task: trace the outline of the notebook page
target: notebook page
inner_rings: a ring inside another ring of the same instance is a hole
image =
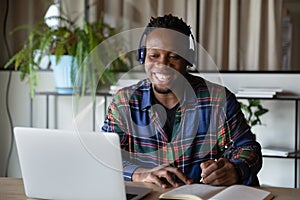
[[[165,193],[164,192],[164,197],[169,197],[175,196],[179,194],[185,194],[194,195],[199,197],[202,199],[208,199],[219,192],[225,188],[226,187],[217,187],[204,184],[193,184],[189,185],[184,185],[180,187],[176,188]],[[162,196],[163,198],[163,195]]]
[[[209,199],[212,200],[226,200],[241,199],[241,198],[244,200],[265,200],[272,199],[273,195],[268,191],[263,190],[252,187],[241,185],[234,185],[225,189],[221,192]]]

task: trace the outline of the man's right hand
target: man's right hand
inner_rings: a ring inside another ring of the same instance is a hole
[[[193,180],[188,177],[180,170],[178,168],[167,165],[162,165],[152,169],[138,168],[135,170],[132,176],[132,181],[139,182],[144,182],[153,183],[163,188],[173,187],[177,187],[183,184],[189,184],[193,183]]]

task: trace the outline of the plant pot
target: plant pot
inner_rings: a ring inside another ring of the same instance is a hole
[[[74,57],[69,55],[62,55],[58,63],[56,63],[56,59],[55,55],[50,55],[49,58],[51,63],[51,67],[53,71],[56,90],[58,94],[73,94],[75,93],[75,89],[79,88],[78,86],[80,85],[80,81],[77,77],[78,68],[77,63]]]

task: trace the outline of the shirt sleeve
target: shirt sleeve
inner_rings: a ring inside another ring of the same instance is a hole
[[[222,128],[219,133],[219,146],[223,147],[228,149],[225,152],[224,156],[232,162],[235,166],[237,172],[239,176],[239,183],[247,185],[259,185],[257,175],[262,166],[262,160],[261,147],[259,143],[255,140],[255,137],[245,119],[244,115],[241,110],[240,105],[236,98],[232,93],[227,90],[226,105],[226,114],[224,126]]]
[[[125,109],[120,109],[120,107],[125,107],[116,103],[118,101],[116,97],[115,98],[111,104],[109,105],[104,124],[102,127],[102,131],[107,132],[114,132],[118,134],[120,139],[120,143],[121,149],[125,150],[127,153],[129,149],[128,145],[129,147],[128,135],[126,134],[127,126],[126,118],[124,116]],[[129,161],[123,159],[123,177],[125,181],[132,181],[132,176],[134,172],[139,166],[135,164],[133,164]]]
[[[123,177],[125,181],[132,181],[132,176],[134,172],[139,166],[131,163],[129,161],[123,160]]]

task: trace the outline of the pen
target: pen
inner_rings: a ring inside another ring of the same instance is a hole
[[[200,182],[201,183],[203,183],[203,177],[201,177]]]

